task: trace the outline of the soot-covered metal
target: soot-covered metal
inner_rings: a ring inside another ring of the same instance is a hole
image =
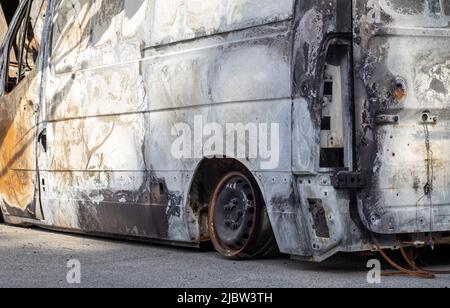
[[[209,239],[207,224],[209,204],[214,187],[228,171],[244,171],[252,174],[263,195],[276,241],[281,252],[307,260],[322,261],[336,253],[372,250],[371,233],[375,233],[384,248],[397,248],[397,235],[407,236],[411,243],[450,243],[444,233],[450,230],[449,160],[450,40],[448,1],[346,0],[207,0],[36,0],[22,1],[2,46],[2,71],[0,107],[0,206],[7,223],[28,224],[92,234],[153,240],[196,246]],[[260,158],[231,158],[227,152],[220,153],[225,159],[207,157],[204,148],[190,158],[175,159],[172,154],[174,139],[173,129],[179,122],[195,128],[197,118],[224,126],[228,123],[279,123],[281,157],[275,168],[263,171]],[[38,50],[38,56],[23,62],[24,69],[15,67],[13,57],[19,58],[21,22],[27,11],[31,13],[25,47],[27,56]]]

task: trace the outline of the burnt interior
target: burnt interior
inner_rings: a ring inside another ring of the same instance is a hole
[[[19,5],[19,0],[0,0],[0,4],[5,16],[6,21],[8,25],[10,24],[15,13]]]
[[[349,92],[350,94],[349,81],[350,49],[347,45],[336,44],[329,47],[326,58],[326,62],[323,79],[323,92],[321,126],[320,168],[347,168],[346,157],[351,154],[346,149],[346,142],[349,136],[345,130],[345,126],[350,120],[346,114],[350,107]]]

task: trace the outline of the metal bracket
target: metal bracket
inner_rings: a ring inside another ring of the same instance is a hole
[[[376,124],[398,124],[400,120],[399,116],[397,115],[378,115],[375,120]]]
[[[426,112],[422,114],[420,121],[423,124],[428,124],[432,125],[437,124],[438,120],[438,116],[430,114],[431,113]]]
[[[355,172],[344,171],[340,171],[336,173],[331,177],[331,179],[332,185],[337,189],[357,189],[361,188],[365,186],[365,182],[364,178],[361,173]]]

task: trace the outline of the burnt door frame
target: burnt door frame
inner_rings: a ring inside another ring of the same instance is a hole
[[[7,183],[6,187],[2,194],[5,215],[30,219],[43,219],[43,214],[38,195],[38,188],[36,184],[38,180],[36,147],[37,143],[37,133],[41,95],[41,88],[38,78],[39,56],[33,64],[32,70],[27,73],[24,64],[29,63],[25,59],[30,51],[26,51],[26,41],[30,23],[24,21],[29,19],[31,7],[34,0],[29,0],[21,2],[13,18],[2,45],[3,55],[0,88],[0,108],[5,115],[2,119],[1,128],[5,131],[0,142],[0,146],[3,162],[3,182]],[[16,44],[17,78],[9,77],[11,64],[10,53],[14,43],[14,39]],[[42,45],[37,52],[40,54],[42,50]],[[8,144],[8,138],[12,143]]]

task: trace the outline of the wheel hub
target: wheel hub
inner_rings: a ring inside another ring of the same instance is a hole
[[[232,251],[238,251],[243,248],[253,232],[255,217],[254,193],[250,184],[245,178],[238,176],[234,176],[227,180],[219,191],[217,192],[214,218],[215,224],[215,234],[220,242],[225,246],[225,249]]]
[[[234,230],[237,230],[242,224],[245,209],[242,206],[241,201],[240,203],[238,199],[233,199],[230,203],[226,205],[224,209],[225,211],[225,225],[230,228]]]

